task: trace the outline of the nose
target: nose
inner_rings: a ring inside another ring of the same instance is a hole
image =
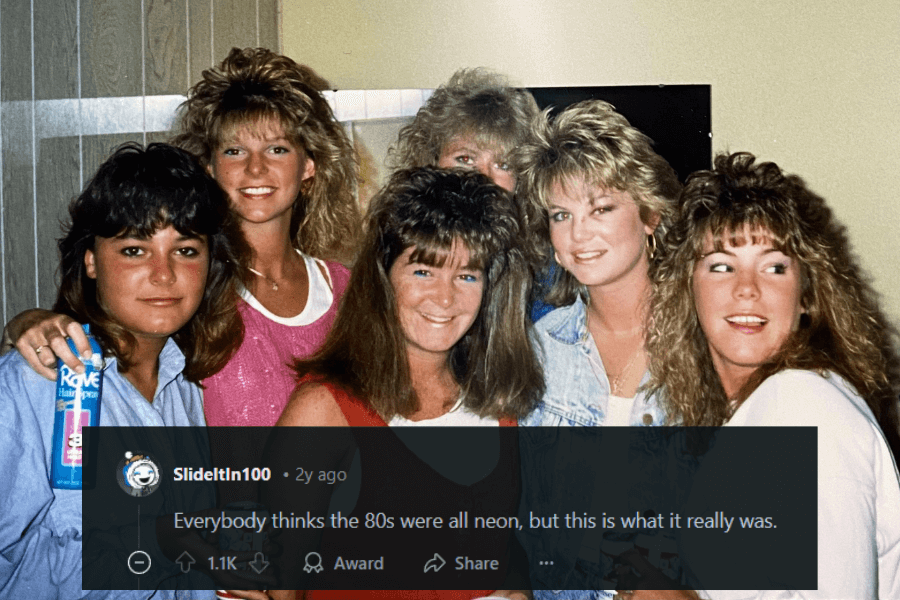
[[[261,174],[267,171],[267,164],[264,156],[262,153],[252,152],[248,156],[246,167],[248,172],[255,175]]]
[[[456,291],[452,282],[441,278],[437,278],[432,288],[432,300],[438,305],[443,308],[447,308],[453,305]]]
[[[578,242],[585,241],[591,238],[592,233],[590,224],[588,223],[587,219],[580,217],[573,216],[572,215],[571,236],[573,241]]]
[[[153,258],[151,265],[151,282],[155,285],[170,285],[175,282],[176,277],[172,258],[167,256],[158,256]]]
[[[750,299],[757,299],[760,295],[760,291],[756,271],[752,269],[742,269],[738,271],[734,291],[734,298],[743,300]]]

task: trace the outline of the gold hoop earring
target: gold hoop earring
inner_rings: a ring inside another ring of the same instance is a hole
[[[648,235],[647,244],[648,256],[651,261],[655,258],[657,251],[657,243],[656,239],[653,234]]]

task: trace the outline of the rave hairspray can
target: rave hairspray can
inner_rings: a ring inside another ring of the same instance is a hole
[[[85,372],[80,374],[66,366],[62,361],[58,359],[54,428],[52,440],[51,486],[58,489],[82,489],[84,448],[82,430],[86,426],[95,427],[99,425],[101,397],[103,360],[101,348],[94,337],[90,335],[89,325],[82,326],[87,335],[93,353],[91,359],[84,360]],[[74,344],[70,338],[68,342],[73,352],[78,354]]]

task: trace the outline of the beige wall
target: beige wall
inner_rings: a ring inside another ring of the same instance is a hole
[[[518,84],[532,86],[705,83],[712,85],[713,150],[747,150],[805,177],[811,187],[827,199],[848,228],[855,247],[895,323],[900,324],[900,92],[900,4],[895,0],[863,0],[853,3],[830,0],[760,0],[752,3],[694,0],[577,0],[561,3],[538,0],[459,0],[450,3],[410,2],[406,0],[333,0],[315,3],[283,0],[283,43],[285,53],[314,67],[341,89],[424,88],[437,86],[459,67],[485,65],[509,74]]]

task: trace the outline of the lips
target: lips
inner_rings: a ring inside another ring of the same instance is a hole
[[[270,195],[275,192],[275,187],[265,186],[261,186],[257,187],[251,187],[239,188],[239,192],[245,196],[251,197],[256,196],[266,196]]]
[[[172,306],[179,303],[181,300],[181,298],[147,298],[139,300],[154,307],[165,307]]]
[[[425,320],[435,325],[445,325],[451,322],[455,317],[444,317],[423,313],[419,313],[423,318]]]
[[[573,252],[572,255],[576,262],[588,262],[599,258],[603,256],[606,252],[606,250],[592,250],[590,251]]]
[[[724,318],[731,327],[742,333],[752,334],[760,332],[768,322],[768,319],[757,315],[733,315]]]

